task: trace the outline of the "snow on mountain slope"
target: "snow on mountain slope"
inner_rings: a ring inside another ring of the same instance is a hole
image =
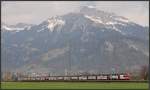
[[[116,20],[127,23],[130,22],[129,20],[124,18],[118,18],[120,17],[114,19]]]
[[[3,29],[10,31],[15,31],[20,30],[24,30],[24,28],[14,28],[6,26],[2,26],[2,30]]]
[[[49,19],[48,20],[48,24],[49,22],[48,26],[47,26],[50,31],[53,32],[54,28],[57,26],[63,26],[65,23],[66,22],[58,18],[51,18]]]
[[[58,28],[60,30],[65,24],[65,20],[64,20],[60,17],[52,17],[50,18],[49,18],[41,23],[42,24],[37,25],[38,29],[35,30],[38,32],[42,32],[46,30],[50,31],[51,33],[55,30],[57,29],[58,32]]]
[[[89,8],[95,8],[97,7],[91,6],[86,6]]]
[[[123,32],[121,32],[121,30],[118,29],[115,25],[121,25],[121,26],[124,26],[127,25],[128,22],[127,22],[128,21],[120,18],[118,19],[115,19],[120,21],[121,20],[122,22],[114,21],[114,20],[111,20],[106,22],[105,21],[102,21],[101,17],[88,16],[88,15],[84,15],[85,17],[94,22],[94,23],[96,23],[96,24],[101,24],[107,27],[106,28],[112,28],[114,30],[122,33],[122,34],[125,34]],[[124,20],[124,21],[123,20]],[[122,22],[123,22],[123,23]],[[125,23],[124,23],[125,22]]]
[[[2,23],[2,30],[7,31],[11,31],[18,32],[24,30],[30,30],[30,28],[34,25],[30,24],[19,23],[15,25],[9,25]]]
[[[85,16],[85,17],[91,20],[96,23],[100,23],[103,24],[103,22],[98,18],[100,17],[94,17],[86,15]]]

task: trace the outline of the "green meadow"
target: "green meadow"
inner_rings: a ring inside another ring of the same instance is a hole
[[[148,83],[140,83],[124,82],[1,82],[1,88],[4,89],[146,89],[148,90]]]

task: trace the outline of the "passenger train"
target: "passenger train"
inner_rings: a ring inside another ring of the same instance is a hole
[[[71,76],[45,76],[31,77],[20,77],[19,76],[18,81],[82,81],[91,80],[89,81],[96,80],[130,80],[131,79],[129,74],[103,74],[101,75],[85,75]]]

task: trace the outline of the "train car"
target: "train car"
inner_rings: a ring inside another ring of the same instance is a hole
[[[95,76],[87,76],[87,79],[90,80],[96,80],[98,78]]]
[[[130,80],[130,75],[126,74],[120,74],[119,77],[120,80]]]
[[[50,75],[49,80],[57,80],[57,77],[53,76],[51,76]]]
[[[36,80],[40,80],[40,77],[36,77]]]
[[[71,80],[78,80],[78,76],[71,76],[71,78],[70,76]]]
[[[108,80],[108,75],[98,75],[97,78],[97,80]]]
[[[110,74],[109,76],[109,80],[119,80],[119,75],[117,74]]]
[[[64,76],[64,80],[70,80],[70,77],[68,76]]]
[[[79,76],[79,78],[78,76],[79,80],[87,80],[87,76]]]
[[[59,80],[64,80],[64,77],[62,76],[57,76],[56,79]]]

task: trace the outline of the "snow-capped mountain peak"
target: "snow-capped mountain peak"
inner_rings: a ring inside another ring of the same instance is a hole
[[[56,26],[61,26],[65,24],[65,21],[61,19],[56,17],[53,17],[47,20],[48,21],[48,25],[47,28],[52,32]]]
[[[128,20],[128,19],[121,16],[119,16],[115,14],[110,12],[106,12],[101,10],[99,10],[93,6],[83,6],[82,8],[81,6],[80,13],[86,15],[86,17],[89,16],[87,17],[92,17],[93,18],[94,17],[98,19],[98,20],[101,19],[101,21],[105,22],[104,23],[112,21],[123,22],[123,23],[127,23],[132,22]]]

